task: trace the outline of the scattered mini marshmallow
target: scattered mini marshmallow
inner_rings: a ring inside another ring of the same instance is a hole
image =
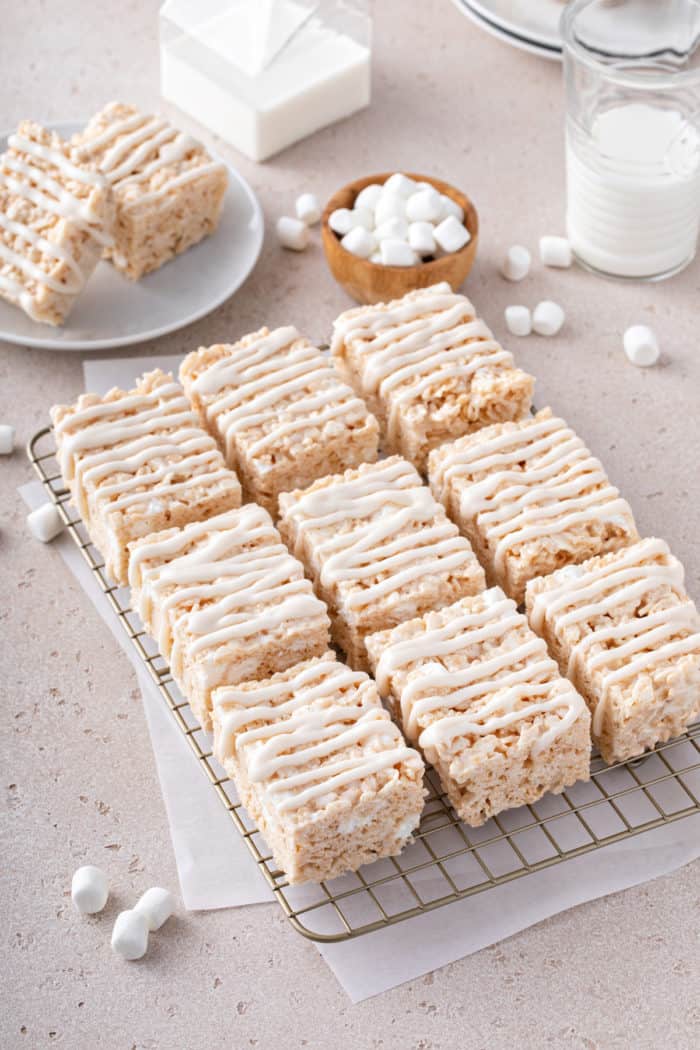
[[[363,226],[355,226],[342,238],[341,245],[348,251],[361,258],[369,258],[377,247],[377,240],[373,233],[368,230]]]
[[[408,228],[408,242],[410,246],[417,254],[422,255],[433,254],[436,250],[436,245],[433,225],[427,221],[418,221],[410,224]]]
[[[136,960],[141,958],[146,952],[148,946],[149,930],[148,922],[145,914],[134,909],[121,912],[117,917],[112,931],[111,945],[114,952],[127,960]]]
[[[360,191],[354,201],[354,208],[364,207],[374,211],[379,198],[383,191],[383,187],[379,184],[370,184]]]
[[[539,250],[541,262],[546,266],[558,268],[568,268],[572,265],[573,255],[571,247],[567,238],[559,236],[546,235],[541,237],[539,241]]]
[[[434,229],[434,236],[437,243],[443,250],[449,253],[458,251],[466,245],[471,239],[471,235],[464,225],[453,215],[449,215]]]
[[[15,428],[8,424],[0,424],[0,455],[9,455],[14,451],[15,437]]]
[[[346,208],[341,208],[333,211],[329,217],[328,222],[331,229],[340,236],[343,236],[351,230],[354,224],[351,210]]]
[[[406,240],[409,232],[409,223],[403,218],[395,217],[391,217],[375,228],[374,232],[375,236],[379,242],[387,238],[394,239]]]
[[[406,202],[405,198],[395,193],[384,191],[377,202],[375,210],[375,223],[378,227],[387,220],[394,217],[398,218],[405,219],[406,215]]]
[[[77,869],[73,876],[71,886],[71,897],[74,905],[81,914],[94,914],[100,912],[105,906],[109,893],[107,875],[99,868],[92,865],[85,865]]]
[[[552,301],[545,300],[538,303],[533,312],[532,317],[532,330],[538,334],[545,336],[554,336],[559,332],[565,320],[565,313],[562,307],[558,304]]]
[[[385,182],[383,188],[384,192],[395,194],[403,198],[409,198],[416,190],[416,183],[411,179],[401,173],[394,173]]]
[[[409,244],[405,241],[397,239],[385,239],[380,243],[380,248],[383,264],[387,266],[409,266],[416,265],[420,260]]]
[[[442,208],[441,213],[441,218],[445,218],[451,214],[455,216],[459,222],[464,222],[464,211],[460,204],[445,194],[441,194],[441,201]]]
[[[56,506],[50,502],[46,502],[29,513],[27,517],[27,522],[33,535],[42,542],[48,543],[61,533],[64,528],[64,523]]]
[[[143,915],[146,919],[149,931],[153,932],[159,929],[173,913],[175,908],[175,900],[173,896],[168,890],[156,886],[148,889],[137,902],[133,910]]]
[[[375,218],[374,211],[366,207],[359,207],[356,205],[351,212],[352,223],[353,227],[357,226],[361,226],[370,231],[374,229],[375,225]]]
[[[501,271],[502,275],[509,281],[516,282],[525,278],[529,273],[531,262],[530,252],[524,247],[520,245],[513,245],[508,250],[502,262]]]
[[[406,201],[405,209],[408,220],[412,222],[419,221],[437,222],[442,217],[443,207],[441,196],[434,188],[429,190],[422,190],[410,196]]]
[[[511,305],[505,308],[504,314],[506,325],[509,331],[514,335],[523,337],[529,335],[532,330],[532,317],[531,312],[528,307],[521,305]]]
[[[633,325],[626,330],[623,337],[623,344],[626,355],[630,362],[639,367],[650,367],[658,362],[660,355],[660,348],[656,335],[652,329],[644,325]]]
[[[278,238],[282,246],[293,251],[301,251],[305,250],[309,242],[309,229],[305,222],[300,219],[287,216],[282,216],[277,220],[276,229]]]
[[[297,217],[308,226],[314,225],[319,222],[321,215],[321,209],[318,200],[314,194],[308,192],[300,195],[297,199],[295,205],[295,212]]]

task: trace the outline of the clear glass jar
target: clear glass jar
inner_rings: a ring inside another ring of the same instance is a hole
[[[700,216],[700,9],[695,0],[571,0],[561,18],[567,100],[566,150],[567,170],[567,233],[576,257],[591,270],[607,275],[640,279],[660,279],[683,269],[695,256]]]

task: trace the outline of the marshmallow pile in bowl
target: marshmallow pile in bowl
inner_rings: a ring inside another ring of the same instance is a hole
[[[460,250],[471,240],[471,234],[464,224],[464,212],[459,204],[427,182],[418,182],[401,173],[394,173],[382,184],[373,182],[360,190],[351,208],[338,208],[329,215],[328,223],[347,251],[370,262],[386,266],[413,266]]]

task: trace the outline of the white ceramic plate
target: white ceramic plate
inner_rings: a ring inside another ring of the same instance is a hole
[[[485,31],[510,45],[551,60],[561,60],[561,44],[558,26],[564,5],[560,0],[453,0],[454,5],[467,17]]]
[[[63,326],[56,328],[34,322],[19,309],[0,300],[0,340],[31,347],[64,351],[85,351],[127,346],[159,337],[193,322],[212,311],[235,292],[248,276],[257,261],[263,243],[264,223],[259,202],[247,182],[229,166],[229,183],[218,228],[214,234],[137,282],[130,282],[106,261],[99,264]],[[85,126],[76,122],[50,125],[66,137]],[[0,151],[5,150],[8,132],[0,136]]]

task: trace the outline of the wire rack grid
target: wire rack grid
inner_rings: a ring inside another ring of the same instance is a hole
[[[291,886],[277,867],[263,839],[238,800],[233,784],[213,757],[210,738],[204,733],[171,675],[167,665],[129,604],[129,592],[107,578],[102,558],[73,509],[56,460],[52,429],[48,426],[35,434],[28,444],[28,456],[73,539],[167,705],[264,878],[295,930],[315,941],[343,941],[386,927],[699,812],[700,808],[700,722],[683,735],[632,761],[607,767],[598,756],[593,758],[590,781],[576,785],[559,795],[547,795],[537,803],[499,814],[480,828],[467,827],[455,815],[433,770],[428,770],[426,782],[429,797],[414,841],[400,856],[376,862],[354,873],[314,886]]]

